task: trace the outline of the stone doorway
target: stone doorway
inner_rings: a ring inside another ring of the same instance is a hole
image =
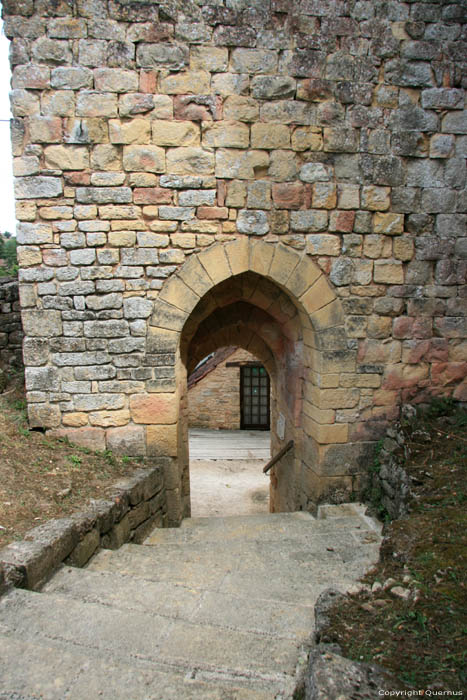
[[[342,372],[355,372],[356,352],[347,341],[341,304],[322,271],[306,254],[290,250],[283,245],[245,238],[215,244],[195,254],[164,285],[155,303],[149,331],[160,352],[164,344],[173,353],[176,390],[171,401],[176,413],[174,441],[170,446],[174,459],[168,474],[168,496],[169,522],[176,523],[190,515],[190,486],[187,407],[187,376],[201,359],[218,348],[231,345],[247,349],[261,361],[271,377],[271,443],[273,456],[291,441],[293,446],[272,469],[270,475],[270,503],[272,512],[316,509],[316,505],[335,491],[341,501],[354,491],[356,480],[354,445],[348,444],[349,426],[343,419],[336,423],[334,410],[322,410],[322,388],[338,386]]]

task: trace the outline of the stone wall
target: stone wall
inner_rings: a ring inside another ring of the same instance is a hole
[[[166,461],[162,459],[152,468],[138,470],[130,477],[123,479],[109,487],[107,499],[92,500],[85,511],[64,518],[54,519],[27,532],[23,540],[12,543],[0,550],[0,595],[10,586],[37,589],[47,580],[62,563],[79,567],[83,567],[99,548],[116,549],[127,542],[141,543],[155,527],[164,527],[167,523],[166,500],[164,482],[164,470]]]
[[[269,366],[274,389],[272,449],[293,438],[296,450],[271,475],[277,487],[276,509],[305,508],[328,493],[357,491],[372,447],[404,402],[424,402],[433,394],[466,396],[465,284],[467,264],[465,58],[467,54],[464,3],[349,0],[98,0],[4,0],[5,33],[11,39],[13,143],[26,378],[30,423],[96,446],[177,457],[168,490],[174,522],[190,510],[186,426],[186,368],[218,347],[234,344],[250,350]]]
[[[188,388],[189,427],[196,427],[214,429],[239,430],[241,421],[240,400],[240,366],[232,367],[227,364],[251,362],[257,360],[251,353],[238,348],[192,385],[189,380]]]
[[[11,369],[19,371],[22,367],[22,345],[23,335],[19,300],[18,279],[11,277],[0,277],[0,361],[1,367],[5,370]]]

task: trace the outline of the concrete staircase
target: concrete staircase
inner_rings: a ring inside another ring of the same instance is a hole
[[[62,567],[40,592],[15,589],[0,599],[0,698],[11,700],[53,699],[172,700],[268,700],[293,697],[297,670],[313,630],[314,604],[321,591],[331,585],[346,591],[377,560],[380,541],[379,529],[355,505],[323,507],[318,520],[305,513],[190,519],[179,529],[156,530],[143,545],[126,544],[117,551],[101,550],[85,569]]]

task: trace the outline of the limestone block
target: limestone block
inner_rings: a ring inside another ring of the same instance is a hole
[[[248,270],[249,264],[249,241],[245,238],[238,238],[225,244],[224,248],[226,253],[232,274],[235,275],[239,274]]]
[[[53,116],[30,116],[28,123],[30,140],[35,143],[54,143],[61,141],[62,137],[62,123],[60,118]]]
[[[25,89],[15,89],[10,92],[10,100],[11,110],[14,117],[19,117],[28,116],[40,113],[40,101],[37,95]]]
[[[129,122],[123,122],[115,120],[109,120],[109,135],[111,143],[120,144],[148,144],[150,141],[151,131],[151,127],[148,121],[136,118]]]
[[[148,425],[146,429],[147,441],[147,452],[149,456],[166,456],[176,457],[178,448],[177,441],[177,425]]]
[[[269,272],[270,276],[279,284],[284,284],[288,281],[301,259],[300,254],[283,245],[279,244],[276,248]]]
[[[399,214],[384,212],[376,212],[373,216],[373,227],[374,233],[383,233],[387,235],[397,235],[402,233],[404,229],[404,214]]]
[[[315,119],[315,106],[308,103],[291,100],[276,100],[278,101],[264,102],[260,108],[260,115],[262,120],[268,122],[274,122],[282,124],[288,124],[309,125],[314,123]]]
[[[294,98],[296,89],[296,81],[292,78],[288,76],[258,76],[252,79],[251,86],[251,93],[254,98],[259,99],[281,99]]]
[[[108,92],[104,93],[96,91],[86,91],[84,90],[78,93],[76,104],[76,115],[86,117],[118,117],[118,98],[116,94]]]
[[[93,84],[93,72],[87,68],[77,67],[60,67],[52,70],[50,82],[51,82],[51,88],[65,90],[77,90],[89,88],[92,88]]]
[[[241,233],[252,235],[265,235],[269,230],[269,226],[265,212],[260,210],[254,210],[244,209],[239,211],[237,221],[237,230]]]
[[[147,318],[152,314],[153,304],[151,300],[138,297],[129,297],[124,299],[123,304],[124,314],[124,318],[128,319]]]
[[[180,45],[161,43],[142,43],[137,46],[136,55],[136,59],[137,65],[143,68],[165,68],[174,71],[180,71],[189,63],[189,52],[187,47]],[[168,92],[163,87],[162,92]],[[179,92],[187,92],[183,90]]]
[[[138,75],[133,71],[114,68],[97,68],[94,72],[94,79],[95,89],[100,91],[122,93],[133,92],[138,90]]]
[[[85,204],[97,203],[98,204],[106,204],[111,203],[120,204],[131,202],[132,198],[132,192],[131,188],[125,187],[78,187],[76,190],[76,198],[77,202]]]
[[[312,187],[312,204],[314,208],[320,208],[331,209],[335,208],[337,201],[337,195],[336,186],[334,183],[320,182],[315,182]]]
[[[222,246],[214,246],[199,253],[199,260],[210,277],[214,284],[216,284],[231,276],[231,272],[225,250]]]
[[[464,109],[464,94],[461,89],[449,88],[429,88],[431,89],[426,89],[421,92],[421,104],[424,109]]]
[[[311,418],[305,415],[303,422],[304,432],[310,437],[314,438],[318,443],[322,444],[345,443],[348,439],[348,424],[343,423],[327,424],[319,424]]]
[[[277,67],[277,52],[263,49],[237,48],[232,51],[231,59],[233,71],[237,73],[254,74],[273,73]]]
[[[244,207],[245,203],[247,188],[246,183],[240,180],[232,180],[227,187],[227,194],[225,202],[227,206],[240,208]]]
[[[288,148],[290,145],[290,131],[287,125],[277,124],[254,123],[251,128],[251,142],[252,148],[265,149],[269,149]]]
[[[89,155],[87,147],[54,145],[44,148],[45,163],[46,167],[51,169],[66,170],[81,170],[89,167]]]
[[[98,529],[94,528],[89,532],[85,534],[80,542],[76,546],[65,560],[66,566],[83,567],[95,552],[100,544],[100,534]]]
[[[272,187],[272,195],[275,206],[281,209],[299,209],[305,205],[305,187],[299,183],[275,183]]]
[[[88,424],[88,414],[83,412],[73,412],[69,413],[64,413],[62,419],[63,425],[73,427],[80,427],[84,426]]]
[[[363,186],[362,190],[361,199],[361,205],[363,209],[378,211],[384,211],[388,209],[390,205],[390,187]]]
[[[37,89],[48,89],[50,86],[50,68],[39,65],[29,64],[15,67],[13,70],[12,82],[12,86],[14,89],[18,88]]]
[[[81,39],[78,44],[78,48],[79,64],[83,66],[94,67],[105,65],[106,61],[106,56],[107,42],[100,40],[93,40]]]
[[[325,127],[323,131],[324,147],[324,152],[334,152],[338,153],[342,152],[351,153],[358,151],[358,131],[356,130],[345,128],[341,128]]]
[[[202,174],[206,175],[214,172],[214,154],[208,150],[194,146],[175,148],[167,150],[167,168],[173,175],[197,175]]]
[[[276,150],[271,152],[270,157],[270,163],[268,171],[269,176],[275,181],[282,182],[295,179],[298,172],[297,160],[293,151],[285,150]]]
[[[130,425],[116,427],[107,429],[106,434],[107,448],[111,450],[117,454],[121,454],[131,456],[141,456],[145,454],[145,439],[144,428],[140,426]]]
[[[360,205],[360,198],[359,185],[345,184],[338,184],[338,209],[358,209]]]
[[[210,93],[210,73],[202,70],[189,70],[175,74],[170,74],[166,77],[161,79],[161,91],[168,95],[173,94],[177,95],[184,94],[206,94]]]
[[[335,294],[324,276],[322,276],[317,279],[307,291],[300,297],[300,301],[307,312],[310,314],[320,309],[334,300]]]
[[[376,260],[374,264],[374,280],[376,283],[397,284],[403,284],[404,278],[402,263],[398,261]]]
[[[306,232],[310,231],[313,232],[324,231],[327,227],[328,219],[328,215],[327,211],[313,210],[302,210],[291,212],[291,226],[293,230]]]
[[[259,103],[253,98],[240,95],[230,95],[225,99],[223,107],[224,117],[228,120],[234,120],[244,122],[254,122],[259,119]]]
[[[223,73],[218,73],[212,76],[211,87],[212,92],[223,96],[236,95],[243,95],[249,90],[249,76],[245,74]],[[22,87],[19,84],[18,87]]]
[[[120,521],[115,524],[109,532],[102,536],[101,541],[101,546],[105,549],[115,550],[120,548],[124,543],[128,542],[130,538],[131,528],[129,516],[127,513]]]
[[[294,151],[303,151],[307,150],[314,151],[320,151],[323,147],[323,143],[321,130],[314,127],[298,127],[293,131],[291,143]]]
[[[218,73],[227,70],[228,64],[228,50],[225,48],[221,48],[209,46],[192,46],[190,50],[190,68],[196,70],[200,70]]]
[[[130,410],[133,421],[140,424],[167,425],[175,424],[178,417],[178,400],[176,394],[158,393],[156,394],[134,394],[130,396]]]
[[[221,25],[216,28],[213,36],[215,44],[222,46],[245,47],[253,47],[256,43],[256,31],[251,27]]]
[[[38,174],[40,167],[39,158],[35,156],[21,156],[13,159],[13,174],[15,177],[19,177]]]
[[[319,162],[314,162],[310,163],[303,165],[300,171],[300,178],[303,182],[312,183],[329,181],[331,178],[330,168],[324,164]]]
[[[338,256],[340,253],[340,240],[339,236],[327,234],[309,234],[306,238],[306,252],[310,255],[321,255]]]
[[[71,63],[72,55],[67,41],[53,41],[51,38],[41,37],[32,43],[31,52],[32,59],[40,63],[51,63],[57,65],[61,63]]]
[[[99,219],[114,219],[111,225],[113,230],[122,230],[130,228],[140,230],[144,224],[141,225],[141,221],[133,221],[130,219],[138,219],[140,212],[140,208],[136,207],[131,204],[125,205],[109,204],[105,206],[99,207]],[[125,219],[129,219],[131,221],[125,221]],[[117,219],[121,219],[121,221],[116,221]]]
[[[160,146],[171,146],[175,147],[182,146],[200,146],[200,131],[198,126],[188,121],[169,121],[156,119],[151,121],[152,139],[153,143]]]
[[[412,260],[415,251],[413,239],[409,236],[400,236],[395,238],[393,244],[393,253],[395,258],[402,261],[406,262]]]
[[[34,221],[36,217],[36,213],[37,209],[35,202],[32,202],[20,200],[16,202],[16,216],[17,220],[22,221]]]
[[[249,145],[249,126],[240,122],[223,120],[214,122],[202,122],[203,145],[209,147],[220,147],[247,148]]]
[[[268,167],[269,163],[269,156],[267,152],[255,150],[243,151],[236,149],[220,149],[216,151],[216,167],[215,169],[216,177],[231,179],[255,179],[255,170],[260,170]]]
[[[250,209],[271,209],[271,185],[268,181],[258,180],[248,184],[247,207]]]
[[[130,146],[124,146],[123,153],[123,166],[126,171],[139,171],[157,173],[165,172],[165,153],[163,148],[153,145],[134,145]]]
[[[53,232],[51,224],[41,223],[37,224],[24,222],[17,225],[17,243],[20,245],[25,245],[49,243],[53,243]]]
[[[28,418],[30,427],[53,428],[60,424],[60,410],[58,406],[53,404],[38,403],[36,404],[29,404],[28,409]]]
[[[17,258],[19,266],[26,267],[41,264],[42,260],[42,254],[39,247],[19,246],[17,248]]]
[[[46,93],[41,96],[41,110],[44,115],[61,116],[73,116],[75,112],[75,99],[73,91],[60,90],[50,93]]]

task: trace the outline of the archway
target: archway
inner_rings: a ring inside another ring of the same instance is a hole
[[[346,443],[348,435],[348,424],[335,422],[335,411],[319,407],[319,388],[329,382],[328,374],[340,372],[339,360],[345,346],[344,368],[347,372],[352,361],[346,344],[340,303],[322,271],[308,256],[281,245],[246,238],[216,244],[192,257],[163,287],[156,302],[151,324],[153,337],[167,337],[173,353],[177,389],[174,399],[178,407],[176,431],[177,457],[170,480],[173,490],[173,511],[169,520],[174,521],[190,514],[186,406],[186,384],[187,368],[194,366],[204,355],[225,344],[248,347],[270,368],[273,387],[272,418],[272,453],[292,439],[295,447],[273,468],[271,475],[271,506],[274,511],[310,509],[326,488],[326,449],[336,443]],[[329,474],[331,480],[339,477],[341,481],[345,475]],[[334,340],[334,348],[329,348],[329,338]]]

